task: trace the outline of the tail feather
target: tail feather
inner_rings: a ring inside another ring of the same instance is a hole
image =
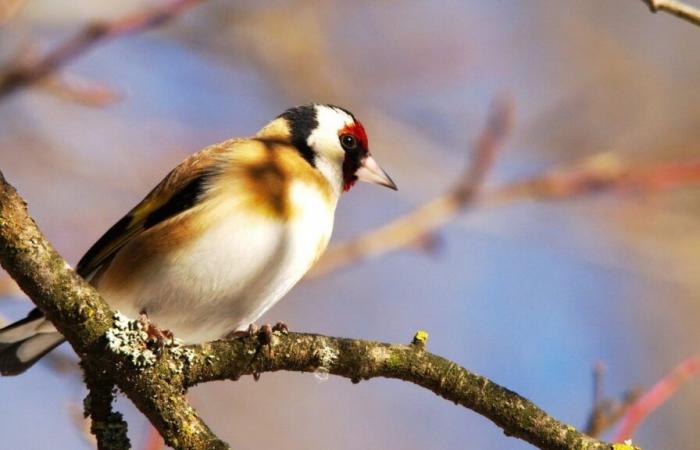
[[[30,312],[27,317],[0,329],[0,347],[4,344],[11,344],[30,337],[34,335],[38,332],[38,328],[45,322],[42,312],[36,308]]]
[[[64,341],[63,336],[49,326],[44,318],[30,313],[29,317],[8,326],[0,330],[0,375],[16,375],[23,372],[33,365],[38,360]]]

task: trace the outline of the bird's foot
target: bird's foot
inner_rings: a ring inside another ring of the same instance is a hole
[[[262,346],[266,346],[271,344],[274,333],[277,332],[284,334],[288,334],[288,328],[285,322],[277,322],[274,326],[267,324],[262,325],[259,329],[257,325],[251,323],[248,328],[249,329],[235,331],[228,334],[226,338],[238,339],[245,338],[256,337]],[[260,372],[255,372],[252,374],[255,381],[260,379]],[[259,352],[262,348],[261,346],[258,350]]]
[[[288,328],[286,323],[279,321],[275,325],[265,324],[260,327],[254,324],[249,325],[248,329],[244,330],[235,331],[227,335],[228,338],[245,338],[257,336],[263,344],[268,344],[271,342],[272,336],[275,332],[279,332],[283,334],[288,334]]]
[[[139,314],[138,322],[140,322],[147,334],[147,341],[156,343],[161,350],[165,346],[174,342],[174,334],[169,330],[160,328],[150,320],[145,310]]]
[[[282,321],[278,321],[272,328],[273,332],[277,331],[283,334],[288,334],[289,331],[286,323]]]
[[[273,326],[269,324],[264,324],[260,329],[258,333],[258,337],[262,344],[264,345],[271,344],[273,335],[276,332],[283,334],[288,334],[288,328],[286,323],[279,321]]]
[[[269,324],[263,324],[258,333],[258,338],[261,344],[266,345],[270,344],[272,342],[273,332],[273,327]]]
[[[230,333],[225,337],[235,339],[246,338],[257,335],[258,331],[258,327],[255,323],[251,323],[246,330],[239,330]]]

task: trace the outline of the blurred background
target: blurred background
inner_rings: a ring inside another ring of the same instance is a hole
[[[52,242],[71,263],[187,154],[233,136],[249,135],[291,105],[315,101],[344,105],[365,122],[372,151],[401,188],[397,193],[363,184],[343,197],[337,213],[334,243],[346,241],[400,216],[447,191],[463,169],[471,145],[479,134],[494,98],[507,95],[514,107],[514,125],[483,188],[487,190],[606,152],[626,165],[650,165],[697,157],[700,152],[700,29],[666,14],[652,15],[640,0],[363,1],[210,1],[192,8],[162,28],[98,45],[49,81],[18,92],[0,102],[0,168],[28,201],[31,213]],[[429,349],[524,395],[559,419],[583,428],[592,408],[592,368],[597,360],[606,364],[605,393],[616,398],[634,385],[648,387],[700,348],[700,188],[690,185],[669,191],[605,192],[552,201],[533,199],[476,207],[455,218],[433,235],[431,250],[410,248],[384,254],[302,282],[262,319],[266,322],[286,321],[292,330],[394,342],[409,342],[417,328],[430,332]],[[350,449],[526,449],[530,445],[507,437],[487,420],[415,386],[392,380],[375,380],[353,385],[347,380],[292,373],[277,373],[196,387],[189,398],[215,432],[235,448]],[[0,447],[10,449],[91,449],[79,419],[85,391],[71,350],[65,345],[24,375],[0,380],[0,418]],[[164,1],[6,0],[20,8],[0,22],[0,62],[44,54],[92,20],[117,18]],[[634,440],[644,448],[697,449],[700,381],[692,380],[643,424]],[[6,321],[21,318],[32,305],[3,278],[0,313]],[[135,450],[150,446],[148,422],[127,400],[117,406],[126,414]]]

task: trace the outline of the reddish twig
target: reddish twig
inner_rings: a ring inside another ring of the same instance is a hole
[[[694,159],[634,167],[625,166],[619,158],[609,153],[602,153],[570,167],[558,168],[522,181],[512,183],[484,194],[484,202],[498,204],[525,198],[544,200],[568,199],[574,197],[603,191],[618,190],[631,192],[638,191],[661,191],[700,182],[700,159]]]
[[[311,276],[325,274],[370,257],[409,247],[425,241],[430,242],[430,234],[470,206],[495,206],[528,199],[537,201],[570,199],[600,192],[620,191],[625,192],[653,192],[672,189],[700,182],[700,159],[694,159],[634,167],[625,166],[617,156],[609,153],[602,153],[567,167],[559,167],[520,181],[511,182],[485,191],[476,199],[474,186],[479,186],[481,181],[470,173],[485,174],[500,138],[493,140],[485,139],[486,145],[471,167],[483,167],[479,170],[467,169],[464,180],[451,191],[382,226],[345,243],[337,244],[329,249],[319,263],[312,271]],[[490,133],[492,126],[485,130],[486,135]]]
[[[639,398],[639,400],[632,405],[623,419],[622,424],[614,439],[615,442],[621,442],[630,438],[641,423],[645,418],[665,402],[691,377],[700,373],[700,355],[696,355],[685,360],[675,367],[659,381],[648,391]]]
[[[162,450],[165,448],[165,444],[157,429],[149,424],[149,428],[144,445],[144,450]]]
[[[162,25],[203,0],[175,0],[170,3],[155,9],[134,13],[110,22],[97,22],[85,27],[75,35],[44,56],[31,63],[13,65],[0,72],[0,99],[14,92],[19,88],[37,82],[62,67],[75,58],[81,55],[98,43],[119,37],[145,31]]]

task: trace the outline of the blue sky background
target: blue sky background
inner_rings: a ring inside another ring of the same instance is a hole
[[[0,167],[26,198],[40,226],[71,263],[184,156],[208,144],[255,131],[291,104],[315,101],[343,104],[364,121],[374,154],[400,186],[399,193],[361,185],[343,197],[337,215],[334,241],[342,241],[391,220],[445,190],[462,168],[468,146],[481,128],[493,97],[505,92],[515,101],[516,126],[498,158],[486,188],[602,152],[615,152],[631,165],[698,156],[698,29],[665,15],[651,15],[640,1],[619,1],[314,2],[310,1],[236,2],[208,1],[161,30],[112,42],[95,49],[66,69],[70,74],[106,84],[124,96],[120,102],[103,108],[90,108],[61,99],[42,89],[26,90],[0,103]],[[617,396],[636,383],[648,387],[680,360],[698,352],[700,229],[697,187],[654,195],[606,194],[555,202],[531,201],[472,210],[440,230],[440,250],[431,256],[414,250],[395,252],[299,285],[263,319],[268,322],[284,320],[295,330],[407,343],[418,328],[430,332],[429,349],[526,396],[561,420],[582,427],[591,408],[591,369],[598,359],[607,365],[606,391]],[[351,449],[526,449],[529,445],[505,436],[487,420],[409,384],[379,379],[354,385],[344,379],[321,381],[311,375],[281,373],[194,388],[190,398],[212,428],[236,448]],[[85,393],[75,369],[57,370],[55,357],[20,377],[0,379],[0,407],[2,448],[55,449],[90,448],[73,418]],[[10,55],[26,41],[48,49],[90,18],[117,17],[148,2],[31,1],[13,21],[0,26],[0,55]],[[700,407],[700,385],[696,379],[647,420],[634,439],[644,448],[696,448],[695,416]],[[134,448],[143,448],[147,422],[126,400],[118,405],[127,415]],[[2,297],[0,315],[15,321],[31,307],[19,294]],[[65,345],[57,352],[74,360]]]

